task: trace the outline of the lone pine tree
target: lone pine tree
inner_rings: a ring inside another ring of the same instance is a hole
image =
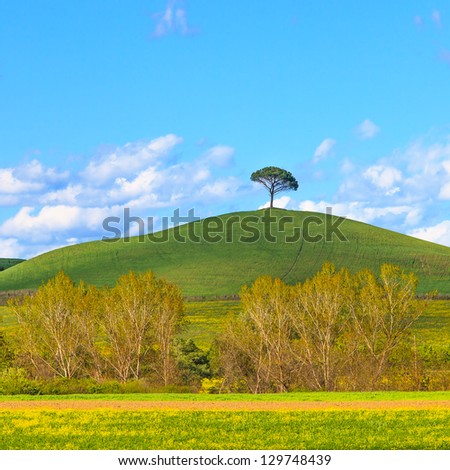
[[[250,179],[255,182],[261,183],[269,192],[270,196],[270,208],[273,208],[273,200],[275,195],[283,191],[292,190],[296,191],[298,188],[298,183],[295,177],[288,171],[277,167],[269,166],[253,172]]]

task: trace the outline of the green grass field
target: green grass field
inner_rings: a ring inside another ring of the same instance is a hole
[[[146,401],[150,402],[159,401],[219,402],[238,402],[242,401],[249,402],[325,402],[336,401],[340,402],[359,401],[371,402],[380,401],[416,401],[420,400],[435,401],[450,400],[450,391],[385,391],[363,392],[317,392],[268,393],[264,394],[203,394],[181,393],[143,393],[121,394],[94,394],[50,395],[43,396],[31,395],[22,395],[0,396],[0,403],[22,401],[37,402],[51,400],[57,401],[76,400],[88,401],[92,400],[99,401]]]
[[[218,396],[183,394],[93,395],[46,397],[2,397],[0,415],[0,449],[238,449],[450,449],[450,409],[401,409],[405,404],[420,401],[450,401],[450,392],[360,392],[356,393],[326,392],[255,395],[222,395]],[[380,403],[380,409],[329,409],[294,411],[204,411],[201,407],[202,403],[221,402],[235,403],[262,402],[331,402],[351,402]],[[86,410],[60,409],[13,409],[17,402],[50,402],[106,402],[106,407]],[[200,404],[199,410],[191,411],[169,409],[149,410],[135,410],[125,408],[130,399],[134,402],[195,402]],[[399,408],[383,409],[386,402],[400,403]],[[122,409],[109,409],[110,400],[123,405]]]
[[[91,411],[12,411],[0,412],[0,449],[130,449],[298,449],[450,449],[450,439],[448,432],[450,425],[450,412],[446,410],[431,411],[427,410],[414,411],[404,410],[376,411],[372,410],[348,411],[259,412],[145,411],[122,411],[97,410]]]
[[[186,449],[336,449],[450,449],[450,444],[447,432],[450,421],[450,412],[411,411],[392,412],[387,417],[385,412],[362,411],[356,412],[305,412],[299,413],[229,412],[218,412],[213,414],[206,412],[132,412],[97,411],[91,412],[19,412],[0,414],[0,449],[34,449]]]
[[[243,284],[250,283],[263,274],[281,278],[289,283],[302,281],[318,272],[325,261],[332,261],[338,268],[346,266],[354,272],[368,267],[378,273],[381,264],[386,262],[399,265],[408,271],[414,271],[420,279],[419,292],[425,292],[436,289],[441,293],[450,294],[450,248],[424,241],[355,221],[345,220],[339,227],[347,241],[341,241],[325,229],[337,220],[324,214],[273,209],[274,222],[264,223],[262,218],[267,211],[244,212],[226,215],[179,227],[179,238],[194,233],[200,240],[181,242],[176,240],[176,234],[173,229],[167,231],[168,241],[157,243],[148,239],[130,238],[128,242],[121,240],[113,242],[94,242],[71,246],[47,253],[15,266],[0,273],[0,291],[30,288],[35,288],[62,269],[76,281],[82,279],[86,282],[100,286],[113,284],[119,275],[133,271],[143,271],[151,269],[157,274],[180,286],[185,295],[210,297],[237,294]],[[288,242],[295,229],[305,228],[309,219],[309,242],[303,236],[296,242]],[[223,230],[207,237],[203,231],[208,222],[212,228],[222,225]],[[252,231],[260,236],[252,242],[248,240],[252,235]],[[239,223],[245,216],[250,223],[246,226]],[[220,239],[213,243],[214,236]],[[318,235],[317,241],[311,240]]]

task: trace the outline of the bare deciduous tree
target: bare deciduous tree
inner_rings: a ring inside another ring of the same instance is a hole
[[[288,311],[290,303],[290,287],[278,279],[272,280],[268,275],[257,279],[251,287],[244,286],[241,292],[241,296],[243,311],[242,316],[229,324],[223,336],[222,351],[226,357],[224,366],[233,376],[237,370],[252,392],[258,393],[273,389],[282,392],[287,391],[292,382],[293,365],[291,336],[292,328]]]
[[[382,266],[379,278],[367,270],[352,276],[346,268],[336,272],[334,265],[326,263],[316,275],[302,283],[292,287],[266,276],[256,280],[251,287],[243,287],[241,294],[243,312],[228,325],[219,343],[223,372],[227,383],[245,382],[249,390],[255,393],[267,391],[285,391],[296,385],[321,390],[375,388],[379,379],[386,371],[393,354],[400,345],[410,327],[423,311],[426,303],[415,300],[416,279],[413,274],[405,274],[397,267],[390,265]],[[362,384],[362,376],[367,382]]]
[[[168,385],[174,378],[176,367],[172,352],[173,341],[182,326],[184,311],[184,304],[182,292],[178,287],[163,280],[159,280],[155,297],[156,307],[152,317],[151,324],[157,358],[155,370],[162,378],[164,385]]]
[[[172,340],[181,323],[183,315],[183,301],[181,291],[175,286],[163,280],[159,279],[151,272],[140,274],[130,273],[120,277],[115,286],[107,292],[104,298],[104,310],[102,318],[109,350],[108,362],[115,371],[120,380],[124,381],[131,377],[137,379],[141,378],[143,361],[154,348],[155,350],[159,367],[152,366],[161,376],[165,384],[169,382],[171,363],[170,349]]]
[[[423,312],[426,306],[426,302],[419,302],[415,297],[417,279],[413,273],[406,273],[396,266],[385,264],[381,268],[381,272],[378,280],[372,272],[366,270],[358,274],[359,287],[357,300],[352,306],[352,319],[356,332],[368,351],[370,358],[370,371],[372,379],[372,387],[376,384],[387,366],[388,360],[411,326]]]
[[[311,279],[295,287],[295,307],[293,311],[293,323],[299,337],[300,349],[300,356],[303,362],[307,364],[312,384],[318,389],[333,390],[338,371],[342,369],[342,362],[346,360],[346,355],[341,353],[339,349],[342,345],[341,341],[346,331],[349,327],[349,310],[353,295],[350,275],[346,269],[336,272],[334,266],[330,264],[325,264],[320,272]]]
[[[70,278],[62,272],[60,272],[39,289],[34,296],[26,296],[22,299],[15,299],[10,302],[10,306],[17,316],[20,326],[19,334],[22,352],[27,355],[37,370],[44,365],[56,375],[68,378],[73,377],[83,365],[84,348],[87,341],[92,341],[92,331],[84,326],[90,322],[91,298],[91,292],[82,282],[77,287]]]

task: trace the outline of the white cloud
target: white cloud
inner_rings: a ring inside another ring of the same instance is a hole
[[[15,168],[0,168],[0,206],[14,206],[25,205],[27,202],[39,200],[42,194],[54,187],[63,184],[69,179],[69,172],[66,171],[59,174],[55,168],[45,168],[37,159],[25,164],[20,165]]]
[[[8,168],[0,169],[0,194],[2,193],[7,195],[34,192],[38,191],[44,188],[44,184],[39,182],[24,181],[16,177],[14,173],[14,169]]]
[[[314,164],[325,158],[329,156],[332,150],[336,144],[337,143],[335,139],[329,138],[325,138],[316,149],[314,155],[313,160]]]
[[[177,205],[177,201],[182,201],[183,195],[178,194],[174,193],[169,194],[167,198],[162,199],[158,193],[147,193],[138,196],[133,199],[131,199],[124,204],[124,206],[131,208],[135,210],[144,211],[153,211],[159,209]]]
[[[78,208],[63,206],[45,206],[35,216],[33,213],[35,207],[22,207],[17,214],[5,221],[0,227],[0,235],[5,236],[15,236],[24,239],[26,236],[31,242],[42,241],[50,241],[52,237],[52,232],[57,232],[74,227],[78,220],[80,224],[79,212]]]
[[[439,28],[442,26],[441,14],[439,10],[435,9],[432,12],[431,17],[434,24]]]
[[[0,168],[0,206],[7,206],[18,205],[25,199],[30,198],[34,200],[41,193],[46,191],[49,187],[63,183],[69,178],[69,172],[58,173],[56,169],[52,168],[45,168],[37,159],[30,162],[19,166],[15,168]]]
[[[155,139],[148,142],[137,142],[129,143],[122,147],[119,147],[103,156],[90,162],[87,167],[82,173],[82,177],[90,182],[99,186],[116,178],[120,178],[133,175],[153,164],[159,163],[176,146],[182,143],[183,139],[173,134],[169,134]]]
[[[340,168],[343,174],[344,173],[350,173],[355,170],[356,167],[355,166],[351,160],[347,158],[346,158],[341,162],[341,166]]]
[[[234,153],[235,155],[235,150],[233,147],[222,145],[218,145],[213,147],[206,152],[204,156],[204,161],[207,163],[211,163],[219,167],[226,167],[230,166],[233,161]]]
[[[274,208],[280,208],[284,209],[288,207],[292,200],[289,196],[282,196],[282,197],[274,199],[273,204]],[[258,207],[258,210],[262,209],[269,208],[270,204],[270,201],[269,201],[263,205]]]
[[[441,187],[439,194],[439,198],[442,199],[446,200],[450,200],[450,182],[448,182]]]
[[[45,206],[35,215],[33,215],[34,207],[24,207],[13,217],[5,222],[1,227],[1,232],[13,233],[24,232],[29,234],[45,232],[51,230],[59,231],[65,229],[73,227],[79,221],[80,210],[76,207],[61,205],[55,206]]]
[[[400,192],[400,187],[397,186],[392,188],[387,191],[386,191],[385,195],[390,196],[391,196],[399,192]]]
[[[39,202],[44,205],[51,204],[63,204],[76,205],[78,198],[83,192],[83,187],[79,184],[75,185],[69,184],[67,187],[62,189],[48,192],[43,195],[39,198]]]
[[[434,143],[430,145],[426,145],[421,141],[416,141],[406,149],[404,153],[394,156],[398,161],[402,160],[405,162],[403,192],[410,194],[411,198],[426,200],[430,198],[436,198],[444,200],[449,199],[450,167],[450,143],[446,142],[442,143]]]
[[[430,145],[426,145],[423,141],[417,140],[410,145],[405,151],[403,155],[395,155],[398,159],[403,158],[407,162],[409,171],[415,173],[419,172],[428,176],[434,176],[440,173],[444,167],[447,170],[445,161],[450,161],[450,142],[440,143],[434,143]]]
[[[19,205],[21,200],[21,196],[16,194],[17,195],[5,194],[0,194],[0,207],[15,206]]]
[[[393,186],[396,182],[400,182],[402,179],[402,173],[397,169],[391,166],[378,165],[374,165],[364,170],[363,176],[379,189],[385,190],[387,195],[391,195],[400,190],[399,188],[393,188]]]
[[[389,218],[393,216],[402,216],[403,220],[410,219],[418,216],[416,208],[406,205],[373,207],[367,202],[358,201],[334,203],[323,201],[316,202],[311,200],[306,200],[299,203],[298,208],[303,211],[320,212],[325,213],[327,208],[331,208],[333,214],[354,220],[368,223]]]
[[[421,221],[423,217],[423,212],[422,208],[418,207],[414,209],[413,206],[407,215],[404,222],[406,226],[414,226],[421,222]]]
[[[234,177],[230,176],[230,177],[217,180],[211,183],[206,184],[200,189],[199,194],[202,198],[206,197],[219,198],[227,198],[234,197],[238,190],[241,185],[240,180]]]
[[[60,173],[54,168],[46,168],[37,160],[35,159],[30,162],[20,166],[14,170],[15,174],[20,178],[24,180],[33,181],[39,181],[39,183],[55,183],[65,181],[69,178],[70,175],[68,171],[64,171]]]
[[[358,137],[362,140],[366,140],[371,139],[376,136],[379,132],[380,130],[381,129],[370,120],[369,119],[365,119],[362,123],[357,126],[356,130]]]
[[[178,33],[182,35],[187,35],[195,33],[197,29],[191,28],[188,24],[187,13],[183,0],[169,0],[163,12],[153,14],[153,18],[156,24],[152,36],[155,38],[160,38],[173,33]]]
[[[416,15],[414,18],[414,22],[417,27],[422,28],[423,26],[423,20],[421,16],[420,15]]]
[[[439,195],[439,199],[450,200],[450,160],[449,160],[442,162],[442,166],[447,174],[447,178],[445,179],[448,181],[444,181],[440,189]]]
[[[71,237],[74,233],[88,231],[96,233],[102,225],[104,219],[112,214],[113,208],[106,207],[102,208],[95,207],[89,208],[84,208],[75,206],[61,205],[45,206],[36,211],[34,207],[22,207],[17,214],[5,221],[0,227],[0,236],[7,238],[15,237],[20,240],[24,240],[31,243],[50,243],[53,239],[61,234],[70,234]]]
[[[447,63],[450,64],[450,50],[446,48],[443,48],[440,53],[440,58],[442,61]]]
[[[235,151],[231,146],[219,145],[211,148],[202,155],[192,161],[172,164],[164,166],[159,162],[141,171],[133,178],[121,177],[116,179],[107,194],[106,201],[129,205],[136,204],[140,206],[147,203],[151,208],[165,207],[188,200],[190,204],[203,199],[206,194],[216,197],[233,197],[241,183],[237,178],[214,177],[214,171],[219,168],[223,174],[223,169],[230,165]]]
[[[108,194],[108,199],[117,202],[123,201],[127,199],[133,198],[145,193],[151,192],[162,184],[160,177],[161,176],[155,167],[150,167],[141,172],[134,178],[129,180],[125,177],[119,177],[115,180],[113,189]]]
[[[13,238],[0,238],[0,258],[20,258],[23,256],[24,250],[20,245],[17,239]]]
[[[193,172],[192,178],[192,182],[198,183],[207,180],[211,175],[211,173],[209,169],[205,168],[201,168]]]
[[[428,227],[424,227],[412,230],[409,234],[414,237],[448,246],[450,246],[450,220],[445,220],[435,225]]]

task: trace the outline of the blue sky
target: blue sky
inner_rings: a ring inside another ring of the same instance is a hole
[[[151,0],[112,1],[108,0],[17,0],[0,3],[0,257],[30,257],[57,247],[103,237],[102,221],[109,216],[120,216],[127,206],[135,216],[161,218],[179,207],[182,213],[193,207],[199,216],[259,208],[269,201],[264,190],[248,180],[252,171],[267,165],[283,167],[298,177],[299,191],[282,194],[276,203],[283,208],[323,211],[331,205],[334,213],[450,246],[450,5],[448,1],[306,1],[282,0],[274,2]]]

